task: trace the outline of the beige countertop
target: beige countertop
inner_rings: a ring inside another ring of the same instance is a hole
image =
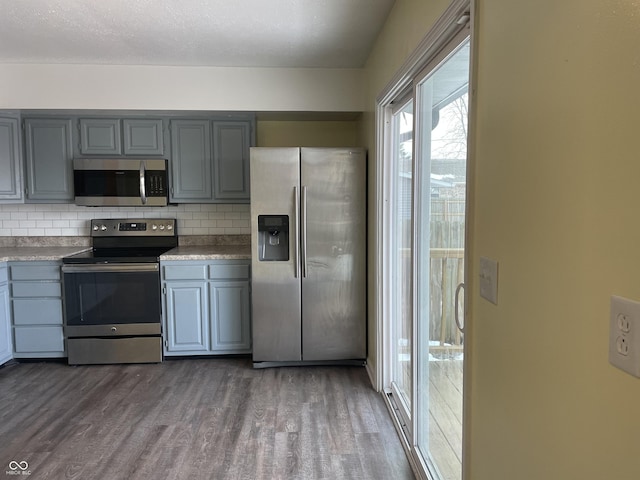
[[[0,247],[0,262],[15,261],[55,261],[67,256],[87,250],[91,248],[87,246],[12,246],[10,247]]]
[[[160,256],[160,260],[227,260],[231,259],[238,260],[251,260],[251,245],[192,245],[190,246],[179,246]]]

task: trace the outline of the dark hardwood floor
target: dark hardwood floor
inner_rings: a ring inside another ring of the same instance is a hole
[[[245,479],[249,480],[296,479],[373,479],[396,480],[414,478],[381,396],[371,388],[365,369],[361,367],[297,367],[254,370],[248,358],[216,359],[172,360],[150,365],[68,366],[60,362],[12,363],[0,369],[0,473],[13,473],[8,465],[12,462],[27,462],[31,479],[96,479],[105,480],[136,479]]]

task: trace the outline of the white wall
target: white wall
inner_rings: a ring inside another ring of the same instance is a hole
[[[0,64],[0,109],[110,109],[195,110],[276,111],[364,111],[363,70],[356,69],[229,68],[197,67],[81,65]]]
[[[153,208],[119,207],[81,207],[71,204],[0,204],[0,236],[89,236],[89,219],[99,218],[177,218],[178,230],[179,235],[221,235],[250,234],[249,215],[249,204],[184,204]]]

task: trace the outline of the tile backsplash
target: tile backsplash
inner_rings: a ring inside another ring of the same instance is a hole
[[[89,221],[94,218],[177,218],[179,235],[250,235],[250,206],[246,204],[182,204],[163,207],[83,207],[72,204],[0,204],[0,236],[89,236]]]

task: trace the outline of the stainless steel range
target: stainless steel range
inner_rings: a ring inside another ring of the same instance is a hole
[[[148,363],[162,362],[161,298],[160,287],[159,255],[177,246],[176,219],[93,219],[91,223],[92,250],[64,258],[62,267],[65,299],[65,332],[69,364]]]

